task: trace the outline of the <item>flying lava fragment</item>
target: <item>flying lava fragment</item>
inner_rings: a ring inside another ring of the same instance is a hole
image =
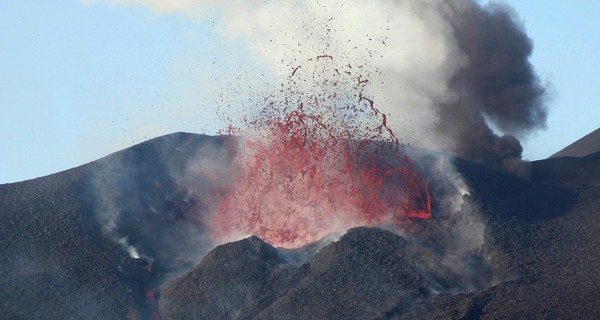
[[[319,92],[295,95],[291,93],[281,102],[269,102],[254,116],[245,120],[244,127],[229,131],[243,136],[235,142],[237,150],[234,162],[233,182],[226,191],[219,193],[216,198],[216,208],[209,222],[212,238],[218,242],[232,234],[255,235],[276,246],[294,248],[316,241],[330,233],[356,226],[391,224],[400,227],[410,223],[411,218],[427,219],[431,217],[431,197],[427,182],[410,159],[402,154],[400,143],[387,123],[387,117],[376,108],[374,101],[366,96],[365,89],[368,81],[360,77],[353,77],[347,81],[353,81],[351,93],[339,94],[339,79],[324,82]],[[341,73],[337,69],[330,73],[339,78],[341,74],[351,75],[351,66],[347,65],[348,71]],[[299,70],[295,67],[292,76]]]

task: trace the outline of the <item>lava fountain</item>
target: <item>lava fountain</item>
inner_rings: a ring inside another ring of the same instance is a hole
[[[332,75],[309,90],[310,95],[293,89],[299,84],[294,80],[300,67],[293,68],[289,88],[283,91],[285,97],[279,102],[266,101],[265,106],[257,114],[245,119],[241,128],[230,127],[229,134],[241,135],[242,139],[235,140],[234,178],[227,190],[218,194],[216,207],[209,223],[213,240],[221,243],[231,235],[256,235],[275,246],[293,248],[318,240],[330,233],[362,225],[393,225],[400,227],[410,223],[411,218],[427,219],[431,217],[431,198],[427,182],[408,157],[402,154],[402,146],[387,123],[387,117],[376,108],[374,101],[365,94],[368,80],[354,74],[352,66],[348,64],[342,69],[332,64],[332,57],[323,62],[320,55],[312,64],[327,64],[319,73]]]

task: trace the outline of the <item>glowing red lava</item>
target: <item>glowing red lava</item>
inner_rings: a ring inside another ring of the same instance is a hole
[[[161,318],[159,310],[158,300],[157,293],[157,288],[153,288],[146,293],[146,296],[149,301],[151,309],[151,314],[152,320],[160,320]]]
[[[211,234],[218,243],[236,236],[255,235],[278,247],[298,247],[320,239],[330,233],[356,226],[391,224],[401,226],[410,223],[409,218],[431,218],[431,199],[427,182],[415,168],[413,162],[401,154],[399,141],[387,124],[387,117],[376,108],[373,101],[362,94],[367,81],[359,77],[355,79],[354,93],[346,99],[339,100],[347,103],[330,103],[335,95],[310,97],[310,103],[287,99],[280,104],[270,103],[254,118],[246,121],[247,128],[240,129],[241,133],[251,133],[238,144],[235,178],[228,191],[219,194],[216,210],[210,221]]]

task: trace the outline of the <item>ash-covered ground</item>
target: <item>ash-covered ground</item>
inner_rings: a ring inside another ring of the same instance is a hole
[[[457,228],[444,227],[454,217],[444,212],[445,201],[437,201],[432,220],[415,220],[403,234],[378,228],[359,227],[298,250],[278,249],[254,237],[214,247],[205,225],[197,219],[207,207],[193,192],[206,192],[205,180],[189,176],[190,161],[227,162],[227,153],[216,160],[213,155],[228,138],[179,133],[157,138],[85,165],[53,175],[18,183],[0,185],[0,319],[251,319],[462,319],[538,318],[545,319],[595,318],[600,312],[598,234],[600,227],[600,153],[580,158],[554,158],[532,163],[532,181],[523,181],[463,160],[428,152],[423,166],[442,157],[453,163],[471,192],[463,197],[459,216],[476,219]],[[464,233],[483,226],[483,234],[465,238]],[[432,192],[443,192],[444,185],[432,186]],[[481,241],[481,245],[469,246],[469,241]]]

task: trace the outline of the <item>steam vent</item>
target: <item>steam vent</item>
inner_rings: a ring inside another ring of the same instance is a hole
[[[248,233],[254,229],[227,230],[222,223],[224,196],[238,180],[228,180],[238,165],[236,154],[242,140],[234,137],[175,133],[142,143],[79,167],[33,180],[0,185],[0,319],[525,319],[530,318],[567,319],[576,314],[583,319],[594,319],[600,312],[600,298],[598,294],[600,231],[600,154],[595,150],[582,157],[558,157],[532,162],[529,181],[459,158],[408,146],[399,148],[400,159],[379,159],[381,167],[389,167],[384,161],[409,161],[401,164],[427,183],[431,210],[419,200],[428,196],[421,186],[410,194],[408,203],[403,196],[391,204],[386,197],[379,200],[399,210],[430,210],[431,215],[362,215],[360,203],[336,205],[339,198],[318,204],[337,211],[336,216],[324,216],[318,229],[308,215],[289,224],[294,228],[287,229],[274,218],[248,215],[249,221],[263,221],[243,226],[258,226],[255,235]],[[383,178],[378,193],[404,185],[407,170]],[[351,167],[353,174],[362,172],[358,167]]]

